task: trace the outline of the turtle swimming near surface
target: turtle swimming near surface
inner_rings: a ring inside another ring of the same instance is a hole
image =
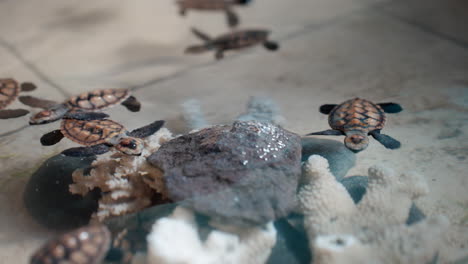
[[[142,139],[155,133],[164,125],[164,121],[160,120],[138,129],[129,132],[120,124],[114,121],[106,119],[108,115],[103,113],[89,112],[72,112],[64,115],[60,129],[44,134],[41,138],[41,144],[45,146],[53,145],[57,143],[62,139],[66,137],[75,142],[88,147],[69,148],[61,153],[67,156],[71,156],[80,157],[98,155],[106,153],[113,147],[122,152],[129,155],[140,155],[144,146]]]
[[[200,10],[201,11],[224,11],[226,14],[228,24],[230,27],[234,27],[239,24],[239,19],[237,15],[233,12],[232,7],[236,5],[246,5],[252,1],[250,0],[178,0],[177,3],[179,6],[179,12],[181,15],[185,15],[188,9]]]
[[[27,92],[35,90],[36,86],[33,84],[28,82],[20,84],[14,79],[7,78],[5,79],[0,79],[0,119],[6,119],[20,117],[25,115],[29,113],[29,111],[24,109],[4,109],[8,106],[17,98],[20,92]]]
[[[120,104],[124,105],[129,110],[133,112],[137,112],[140,110],[141,106],[135,97],[131,96],[129,89],[105,89],[101,90],[96,90],[83,93],[77,96],[73,96],[62,103],[38,98],[30,96],[20,96],[19,99],[23,104],[33,107],[42,108],[44,110],[32,116],[29,123],[32,125],[45,124],[61,119],[66,113],[76,111],[99,111]]]
[[[241,49],[260,44],[263,44],[265,48],[272,51],[277,50],[280,46],[275,42],[269,41],[268,36],[270,32],[267,30],[255,29],[257,30],[240,30],[225,34],[215,38],[212,38],[204,33],[192,27],[192,32],[199,38],[205,42],[203,45],[196,45],[188,47],[184,52],[189,53],[196,54],[211,50],[216,51],[215,55],[216,59],[221,59],[224,55],[224,51],[229,50],[236,50]]]
[[[382,103],[376,104],[367,100],[358,98],[354,98],[338,105],[332,104],[328,104],[320,106],[320,112],[329,115],[329,124],[332,129],[308,134],[309,135],[346,135],[344,142],[347,148],[354,152],[358,152],[363,150],[367,147],[369,142],[368,135],[372,136],[388,149],[396,149],[400,147],[400,142],[387,135],[379,133],[384,127],[386,120],[385,113],[397,113],[403,110],[399,104],[393,103]]]

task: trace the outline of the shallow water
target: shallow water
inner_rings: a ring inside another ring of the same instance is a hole
[[[195,56],[182,54],[185,47],[200,42],[189,30],[192,25],[214,36],[227,31],[223,14],[189,12],[186,17],[180,17],[173,1],[110,1],[67,3],[55,0],[25,1],[0,0],[0,77],[12,77],[21,82],[32,81],[39,87],[31,95],[59,101],[76,94],[94,89],[117,87],[130,88],[142,104],[141,112],[133,113],[120,106],[105,112],[131,130],[159,119],[166,119],[166,127],[174,134],[186,133],[190,130],[184,117],[184,103],[191,99],[197,100],[207,124],[227,124],[246,112],[250,96],[266,96],[277,105],[276,119],[285,129],[301,134],[328,129],[327,117],[318,112],[319,106],[326,103],[335,104],[357,96],[377,102],[393,101],[402,104],[404,112],[388,115],[384,132],[402,142],[402,148],[389,151],[372,139],[368,148],[356,155],[356,164],[346,176],[367,175],[368,167],[378,164],[391,168],[398,173],[413,171],[423,176],[429,187],[429,193],[415,201],[417,205],[426,215],[446,214],[451,224],[441,258],[445,261],[452,261],[465,256],[468,243],[468,179],[466,175],[468,150],[467,138],[468,118],[468,35],[460,27],[466,20],[466,5],[448,0],[445,5],[434,1],[409,1],[323,0],[257,1],[249,7],[235,9],[241,18],[241,27],[269,28],[272,32],[271,39],[279,41],[281,48],[276,53],[257,47],[237,52],[226,52],[224,60],[216,61],[213,52]],[[32,127],[27,125],[29,116],[0,121],[0,263],[27,263],[30,255],[47,239],[55,235],[56,231],[44,228],[31,218],[23,205],[22,194],[28,179],[46,159],[76,144],[66,139],[51,147],[40,146],[39,139],[43,134],[58,128],[58,123]],[[9,109],[25,107],[16,101]],[[342,137],[322,137],[342,141]]]

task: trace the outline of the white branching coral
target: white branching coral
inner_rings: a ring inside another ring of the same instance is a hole
[[[70,193],[84,195],[95,188],[99,188],[102,194],[97,212],[92,215],[92,221],[102,221],[112,216],[117,216],[138,211],[151,205],[151,199],[155,192],[160,193],[162,197],[166,197],[166,191],[164,185],[162,172],[158,169],[150,165],[146,160],[148,156],[159,148],[162,143],[172,139],[172,134],[166,128],[162,128],[155,134],[144,139],[145,147],[141,156],[132,156],[124,154],[118,151],[113,151],[108,154],[99,156],[92,164],[88,176],[82,168],[74,172],[72,176],[74,183],[69,186]]]
[[[378,166],[370,167],[369,172],[369,186],[362,200],[356,206],[346,190],[329,171],[327,159],[313,154],[308,160],[304,167],[306,184],[300,190],[298,196],[300,210],[304,215],[304,224],[311,242],[311,249],[314,253],[313,264],[329,263],[333,264],[344,263],[428,263],[436,254],[441,241],[440,236],[448,227],[448,220],[444,216],[430,217],[410,226],[405,225],[413,200],[427,193],[428,188],[422,177],[414,173],[395,174],[392,170]]]
[[[235,264],[239,263],[252,264],[258,264],[266,262],[276,241],[276,230],[271,222],[264,227],[245,228],[236,228],[236,233],[231,233],[232,228],[229,228],[230,232],[215,230],[211,231],[204,242],[199,236],[198,231],[198,227],[195,221],[193,212],[181,207],[177,207],[174,211],[172,215],[168,217],[160,219],[153,225],[152,231],[147,238],[148,242],[148,264],[155,264]]]

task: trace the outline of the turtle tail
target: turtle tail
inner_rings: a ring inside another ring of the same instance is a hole
[[[205,52],[211,49],[210,48],[208,45],[194,45],[186,48],[185,53],[193,54],[197,54]]]

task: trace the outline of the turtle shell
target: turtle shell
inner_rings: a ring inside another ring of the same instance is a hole
[[[78,109],[88,111],[96,111],[110,107],[123,102],[125,100],[130,96],[130,91],[127,89],[104,89],[102,90],[96,90],[89,92],[83,93],[77,96],[73,96],[68,100],[65,103],[69,108],[74,109]]]
[[[125,132],[124,127],[120,124],[114,121],[105,119],[103,120],[85,120],[67,119],[63,119],[61,125],[61,131],[63,135],[73,141],[82,145],[89,146],[105,143],[108,143]]]
[[[0,109],[3,109],[12,103],[17,97],[20,92],[20,88],[17,81],[16,81],[12,79],[0,79]]]
[[[33,255],[31,259],[31,264],[61,263],[78,264],[96,264],[101,263],[109,249],[111,242],[111,236],[109,231],[105,225],[89,225],[64,234],[61,236],[48,242]]]
[[[224,49],[238,49],[262,43],[266,41],[270,31],[262,30],[244,30],[242,31],[238,31],[223,35],[217,38],[213,42],[213,44],[220,47]]]
[[[366,133],[375,130],[379,130],[383,128],[386,120],[384,110],[378,105],[364,99],[355,98],[350,100],[346,101],[332,109],[329,115],[329,124],[331,128],[345,132],[355,130],[362,131]]]

